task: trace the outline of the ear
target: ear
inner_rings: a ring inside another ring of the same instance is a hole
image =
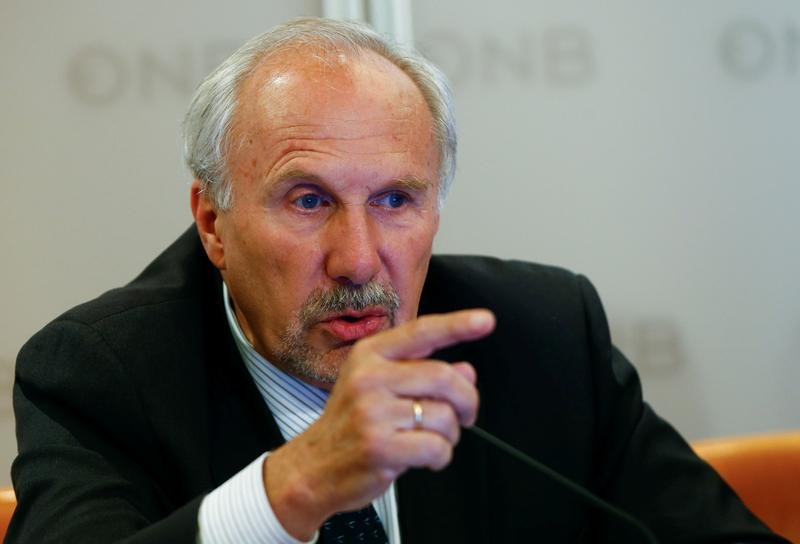
[[[211,199],[202,191],[200,181],[196,178],[191,185],[190,203],[196,226],[202,243],[209,259],[218,269],[225,270],[225,264],[224,249],[221,234],[221,222],[222,218]]]

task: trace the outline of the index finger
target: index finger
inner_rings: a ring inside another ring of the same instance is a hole
[[[426,357],[438,349],[462,342],[475,340],[485,336],[493,330],[495,325],[494,313],[486,309],[471,309],[442,314],[426,315],[369,338],[369,342],[378,353],[387,358],[396,359],[414,359]]]

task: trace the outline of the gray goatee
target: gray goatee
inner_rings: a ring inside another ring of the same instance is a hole
[[[331,352],[320,352],[308,345],[306,336],[312,327],[327,316],[352,311],[361,311],[370,307],[379,307],[385,310],[391,324],[395,325],[395,315],[400,303],[398,295],[391,285],[372,281],[362,286],[338,285],[328,290],[318,289],[311,293],[298,312],[296,321],[288,327],[281,338],[281,342],[276,352],[277,364],[300,378],[320,383],[332,384],[337,380],[342,357],[326,357]]]

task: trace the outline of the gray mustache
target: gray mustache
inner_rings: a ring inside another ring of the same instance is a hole
[[[333,313],[342,313],[348,310],[361,311],[369,307],[380,307],[385,310],[394,324],[394,317],[400,303],[398,295],[391,285],[372,281],[362,286],[355,286],[339,285],[327,290],[317,289],[311,293],[301,309],[299,314],[300,322],[306,327]]]

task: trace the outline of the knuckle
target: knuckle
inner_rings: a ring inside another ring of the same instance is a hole
[[[447,414],[445,417],[445,424],[449,430],[451,428],[451,435],[455,434],[457,437],[459,429],[461,429],[461,423],[458,418],[458,414],[452,408],[448,407]]]
[[[474,420],[477,414],[479,403],[479,398],[476,392],[473,390],[468,393],[468,397],[466,398],[460,413],[459,415],[461,422],[465,424]]]
[[[380,467],[386,465],[387,461],[388,452],[385,446],[386,442],[383,436],[378,433],[372,432],[364,433],[362,451],[362,460],[368,467]]]
[[[388,468],[381,468],[375,472],[375,478],[378,485],[385,488],[392,484],[398,476],[398,472],[396,469]]]
[[[441,470],[447,466],[450,462],[452,457],[452,448],[448,442],[442,439],[436,441],[436,445],[432,447],[432,451],[433,455],[429,467],[434,470]]]
[[[455,444],[459,440],[460,434],[460,423],[456,414],[451,410],[447,410],[446,421],[447,435],[450,440],[451,444]]]
[[[449,424],[445,432],[444,436],[449,443],[453,446],[457,444],[460,438],[460,425],[456,422],[453,424]]]
[[[447,390],[453,387],[454,383],[454,371],[445,363],[438,363],[433,368],[433,382],[437,390]]]

